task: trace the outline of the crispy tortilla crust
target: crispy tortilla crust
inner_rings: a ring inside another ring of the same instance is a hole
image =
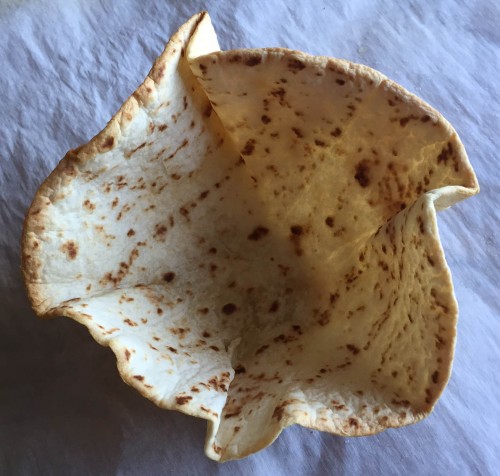
[[[176,410],[209,420],[206,444],[206,455],[216,460],[223,460],[242,458],[267,446],[275,440],[284,428],[296,423],[303,426],[346,436],[358,436],[374,434],[389,428],[404,426],[419,421],[430,413],[449,379],[454,350],[455,326],[458,310],[450,274],[438,236],[435,210],[447,208],[458,201],[478,193],[479,187],[462,144],[448,122],[435,110],[418,98],[370,68],[340,60],[326,59],[330,64],[349,76],[385,81],[386,85],[405,102],[410,102],[430,116],[439,126],[448,131],[464,177],[464,186],[447,186],[429,193],[418,201],[422,203],[422,224],[429,232],[427,246],[431,249],[435,268],[441,274],[443,294],[447,296],[448,318],[453,325],[449,326],[446,339],[449,344],[443,359],[431,398],[419,408],[409,409],[403,405],[408,414],[406,418],[393,417],[380,420],[378,425],[367,426],[338,424],[331,420],[315,419],[284,401],[278,419],[263,431],[258,441],[238,453],[218,447],[216,443],[216,433],[222,417],[200,412],[182,403],[174,404],[165,404],[154,391],[147,388],[133,375],[124,348],[119,339],[103,339],[93,321],[89,321],[85,314],[68,307],[67,301],[55,306],[50,295],[45,295],[41,281],[40,270],[43,265],[38,249],[38,236],[44,229],[44,211],[51,202],[55,193],[66,182],[79,174],[79,167],[101,153],[116,148],[120,141],[122,127],[131,121],[139,109],[154,99],[157,87],[164,81],[164,74],[178,59],[182,48],[187,45],[203,21],[209,22],[208,14],[204,12],[193,17],[175,33],[143,82],[133,94],[129,97],[103,130],[88,143],[74,150],[70,150],[39,188],[24,221],[22,237],[22,270],[29,299],[37,317],[50,318],[63,314],[88,327],[95,340],[102,345],[109,345],[116,355],[118,369],[123,380],[162,408]],[[286,49],[274,48],[263,50],[237,50],[243,62],[253,60],[256,56],[277,54],[284,55],[308,65],[319,64],[326,60]],[[215,54],[219,60],[226,61],[234,52]]]

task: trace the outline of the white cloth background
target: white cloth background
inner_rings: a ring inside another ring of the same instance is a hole
[[[185,475],[327,475],[413,475],[500,474],[500,437],[499,202],[500,174],[498,165],[500,45],[500,10],[497,0],[445,1],[319,1],[241,0],[203,1],[0,0],[0,474],[13,475]],[[28,306],[19,271],[19,243],[23,217],[38,186],[67,150],[85,142],[98,132],[145,76],[170,35],[194,13],[208,9],[223,48],[284,46],[313,53],[344,58],[375,67],[436,107],[455,126],[466,147],[482,188],[481,194],[438,215],[441,236],[454,279],[460,310],[456,356],[452,378],[432,416],[417,425],[364,438],[346,439],[297,427],[288,428],[271,447],[242,461],[218,464],[203,455],[205,421],[158,409],[120,381],[111,350],[97,346],[84,328],[66,318],[44,322],[36,319]]]

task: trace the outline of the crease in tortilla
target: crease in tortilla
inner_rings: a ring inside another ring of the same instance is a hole
[[[221,51],[207,12],[193,16],[171,39],[146,78],[105,127],[91,142],[68,152],[36,194],[25,221],[22,242],[22,267],[29,298],[39,317],[67,316],[86,326],[98,344],[112,347],[122,379],[162,408],[173,409],[208,420],[206,455],[219,461],[241,458],[268,446],[287,425],[295,424],[346,436],[367,435],[419,421],[431,412],[448,381],[453,357],[458,309],[437,229],[436,212],[480,191],[461,141],[449,123],[433,108],[371,68],[344,61],[279,48]]]

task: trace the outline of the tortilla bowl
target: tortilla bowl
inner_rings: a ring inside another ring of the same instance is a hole
[[[68,153],[38,190],[26,217],[22,241],[22,267],[29,298],[36,314],[44,318],[67,316],[86,326],[96,341],[114,350],[121,378],[159,406],[208,420],[206,456],[218,461],[242,458],[267,446],[289,425],[296,424],[345,436],[362,436],[418,422],[431,412],[450,377],[458,312],[451,279],[438,235],[436,212],[479,192],[478,182],[455,130],[437,111],[374,69],[344,61],[279,48],[221,51],[207,12],[195,15],[175,33],[143,82],[99,134],[88,143]]]

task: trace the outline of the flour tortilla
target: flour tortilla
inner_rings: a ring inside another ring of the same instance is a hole
[[[366,435],[416,422],[429,414],[449,379],[454,347],[457,311],[451,280],[439,240],[435,212],[478,192],[478,183],[457,134],[437,111],[372,69],[344,61],[312,56],[284,49],[221,51],[207,13],[195,15],[173,36],[146,79],[101,132],[87,144],[69,152],[37,192],[27,216],[23,236],[23,270],[31,304],[39,317],[69,316],[87,327],[95,339],[115,352],[122,379],[161,407],[208,419],[206,455],[220,461],[244,457],[269,445],[287,425],[295,424],[347,436]]]

